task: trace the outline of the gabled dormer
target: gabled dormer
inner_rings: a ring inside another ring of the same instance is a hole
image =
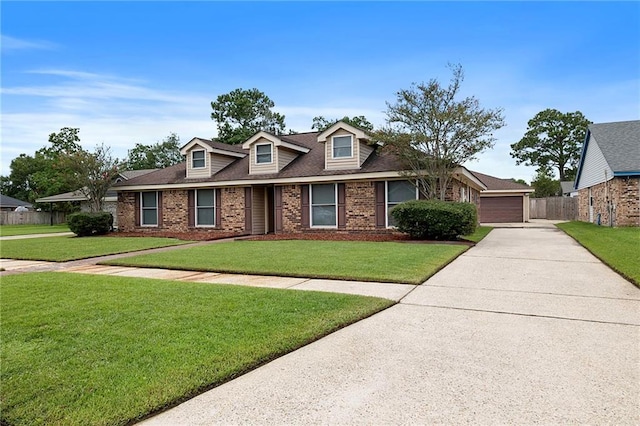
[[[362,130],[341,121],[339,121],[318,135],[318,142],[325,144],[325,170],[351,169],[359,169],[375,148],[369,144],[371,137]]]
[[[299,155],[308,153],[310,149],[287,141],[279,137],[264,131],[260,131],[243,143],[242,148],[249,151],[249,174],[264,174],[277,173],[285,167]]]
[[[238,147],[204,139],[195,138],[180,149],[181,154],[186,156],[186,178],[208,178],[238,159],[246,157],[246,154]]]

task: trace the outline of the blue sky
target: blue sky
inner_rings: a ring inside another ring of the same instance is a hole
[[[536,171],[532,167],[516,166],[508,146],[523,137],[529,119],[545,108],[555,108],[565,112],[580,110],[594,123],[640,119],[640,2],[243,2],[5,2],[0,3],[2,46],[1,79],[1,175],[8,175],[10,161],[21,153],[32,154],[47,143],[48,135],[65,127],[79,127],[83,147],[93,149],[99,142],[111,146],[115,157],[124,158],[135,143],[152,144],[175,132],[184,144],[194,137],[215,137],[217,125],[210,118],[212,99],[236,88],[259,88],[275,102],[277,110],[285,115],[287,128],[309,132],[314,115],[337,118],[347,115],[364,115],[377,126],[384,124],[386,103],[394,101],[396,91],[435,77],[446,86],[451,76],[447,63],[461,63],[466,74],[460,95],[477,97],[484,108],[504,108],[507,126],[495,133],[497,145],[466,166],[494,176],[522,178],[529,182]]]

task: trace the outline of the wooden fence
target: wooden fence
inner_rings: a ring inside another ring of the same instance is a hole
[[[533,219],[570,220],[578,220],[578,197],[548,197],[546,198],[530,198],[530,218]]]
[[[50,212],[38,212],[30,211],[26,212],[4,211],[0,211],[0,225],[20,225],[24,224],[45,225],[50,225],[52,218]],[[62,212],[53,212],[53,224],[66,223],[66,214]]]

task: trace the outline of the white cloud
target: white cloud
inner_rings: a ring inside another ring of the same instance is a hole
[[[57,44],[46,41],[36,40],[29,40],[21,39],[4,35],[0,35],[0,45],[3,51],[30,50],[38,49],[45,50],[53,50],[59,47]]]

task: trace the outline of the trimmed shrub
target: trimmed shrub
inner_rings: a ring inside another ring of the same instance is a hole
[[[79,237],[95,235],[102,235],[107,233],[111,230],[113,223],[113,217],[111,213],[105,212],[97,212],[93,213],[85,212],[80,212],[69,215],[67,219],[67,223],[71,231],[75,233]]]
[[[476,230],[477,220],[477,209],[473,203],[449,202],[433,200],[412,200],[398,205],[391,210],[391,214],[396,222],[398,230],[409,235],[414,239],[451,240],[455,240],[460,236],[472,234]]]

